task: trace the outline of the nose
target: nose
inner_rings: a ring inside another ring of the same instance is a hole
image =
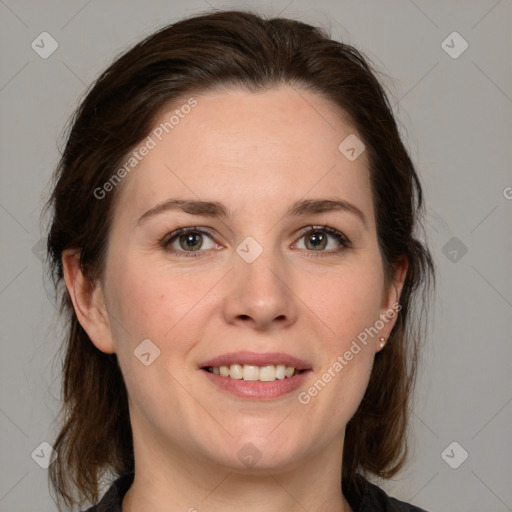
[[[293,290],[293,284],[291,280],[291,274],[285,267],[285,263],[270,252],[264,250],[262,254],[254,261],[250,263],[235,255],[234,267],[229,276],[229,285],[223,305],[223,315],[227,323],[244,327],[250,327],[257,330],[266,330],[281,329],[289,326],[296,322],[298,314],[298,299]]]

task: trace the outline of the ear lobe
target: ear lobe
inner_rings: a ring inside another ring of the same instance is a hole
[[[80,255],[79,251],[69,249],[62,252],[62,259],[65,283],[71,298],[77,318],[81,325],[87,333],[93,344],[100,350],[105,353],[115,353],[115,347],[112,338],[107,311],[105,305],[105,300],[102,287],[99,281],[91,282],[84,274],[80,264]]]

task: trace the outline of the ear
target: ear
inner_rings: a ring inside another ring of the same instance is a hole
[[[99,281],[91,282],[84,274],[80,264],[80,253],[75,250],[69,249],[62,252],[62,259],[65,283],[71,298],[77,318],[92,342],[99,350],[105,353],[114,353],[115,351],[108,315],[105,304],[105,299],[102,287]]]
[[[382,305],[379,318],[384,325],[378,335],[376,342],[376,351],[383,349],[379,339],[383,338],[387,341],[394,326],[400,310],[399,301],[400,297],[406,277],[409,264],[407,258],[403,257],[395,264],[393,276],[390,283],[384,291]]]

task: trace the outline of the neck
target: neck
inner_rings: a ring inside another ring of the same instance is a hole
[[[239,512],[241,504],[245,512],[257,512],[264,510],[271,512],[351,512],[350,506],[343,497],[341,487],[341,464],[343,445],[343,437],[321,451],[290,463],[285,467],[276,468],[254,467],[246,470],[233,467],[224,467],[210,460],[200,460],[177,446],[164,446],[160,444],[158,450],[137,443],[135,439],[151,439],[151,446],[156,447],[155,437],[137,436],[134,430],[135,472],[134,482],[124,498],[122,512],[129,512],[181,510],[191,512],[207,509],[211,512]]]

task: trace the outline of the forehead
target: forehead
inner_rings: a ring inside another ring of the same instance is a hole
[[[131,172],[123,185],[120,203],[129,202],[133,210],[139,211],[171,196],[219,200],[227,203],[234,211],[262,201],[275,206],[278,199],[286,209],[288,204],[308,195],[336,195],[359,202],[361,208],[371,208],[371,193],[366,154],[362,153],[356,160],[350,161],[339,150],[340,143],[355,132],[331,102],[314,93],[287,86],[256,93],[235,89],[207,93],[183,98],[161,113],[148,137],[138,147],[150,147]]]

